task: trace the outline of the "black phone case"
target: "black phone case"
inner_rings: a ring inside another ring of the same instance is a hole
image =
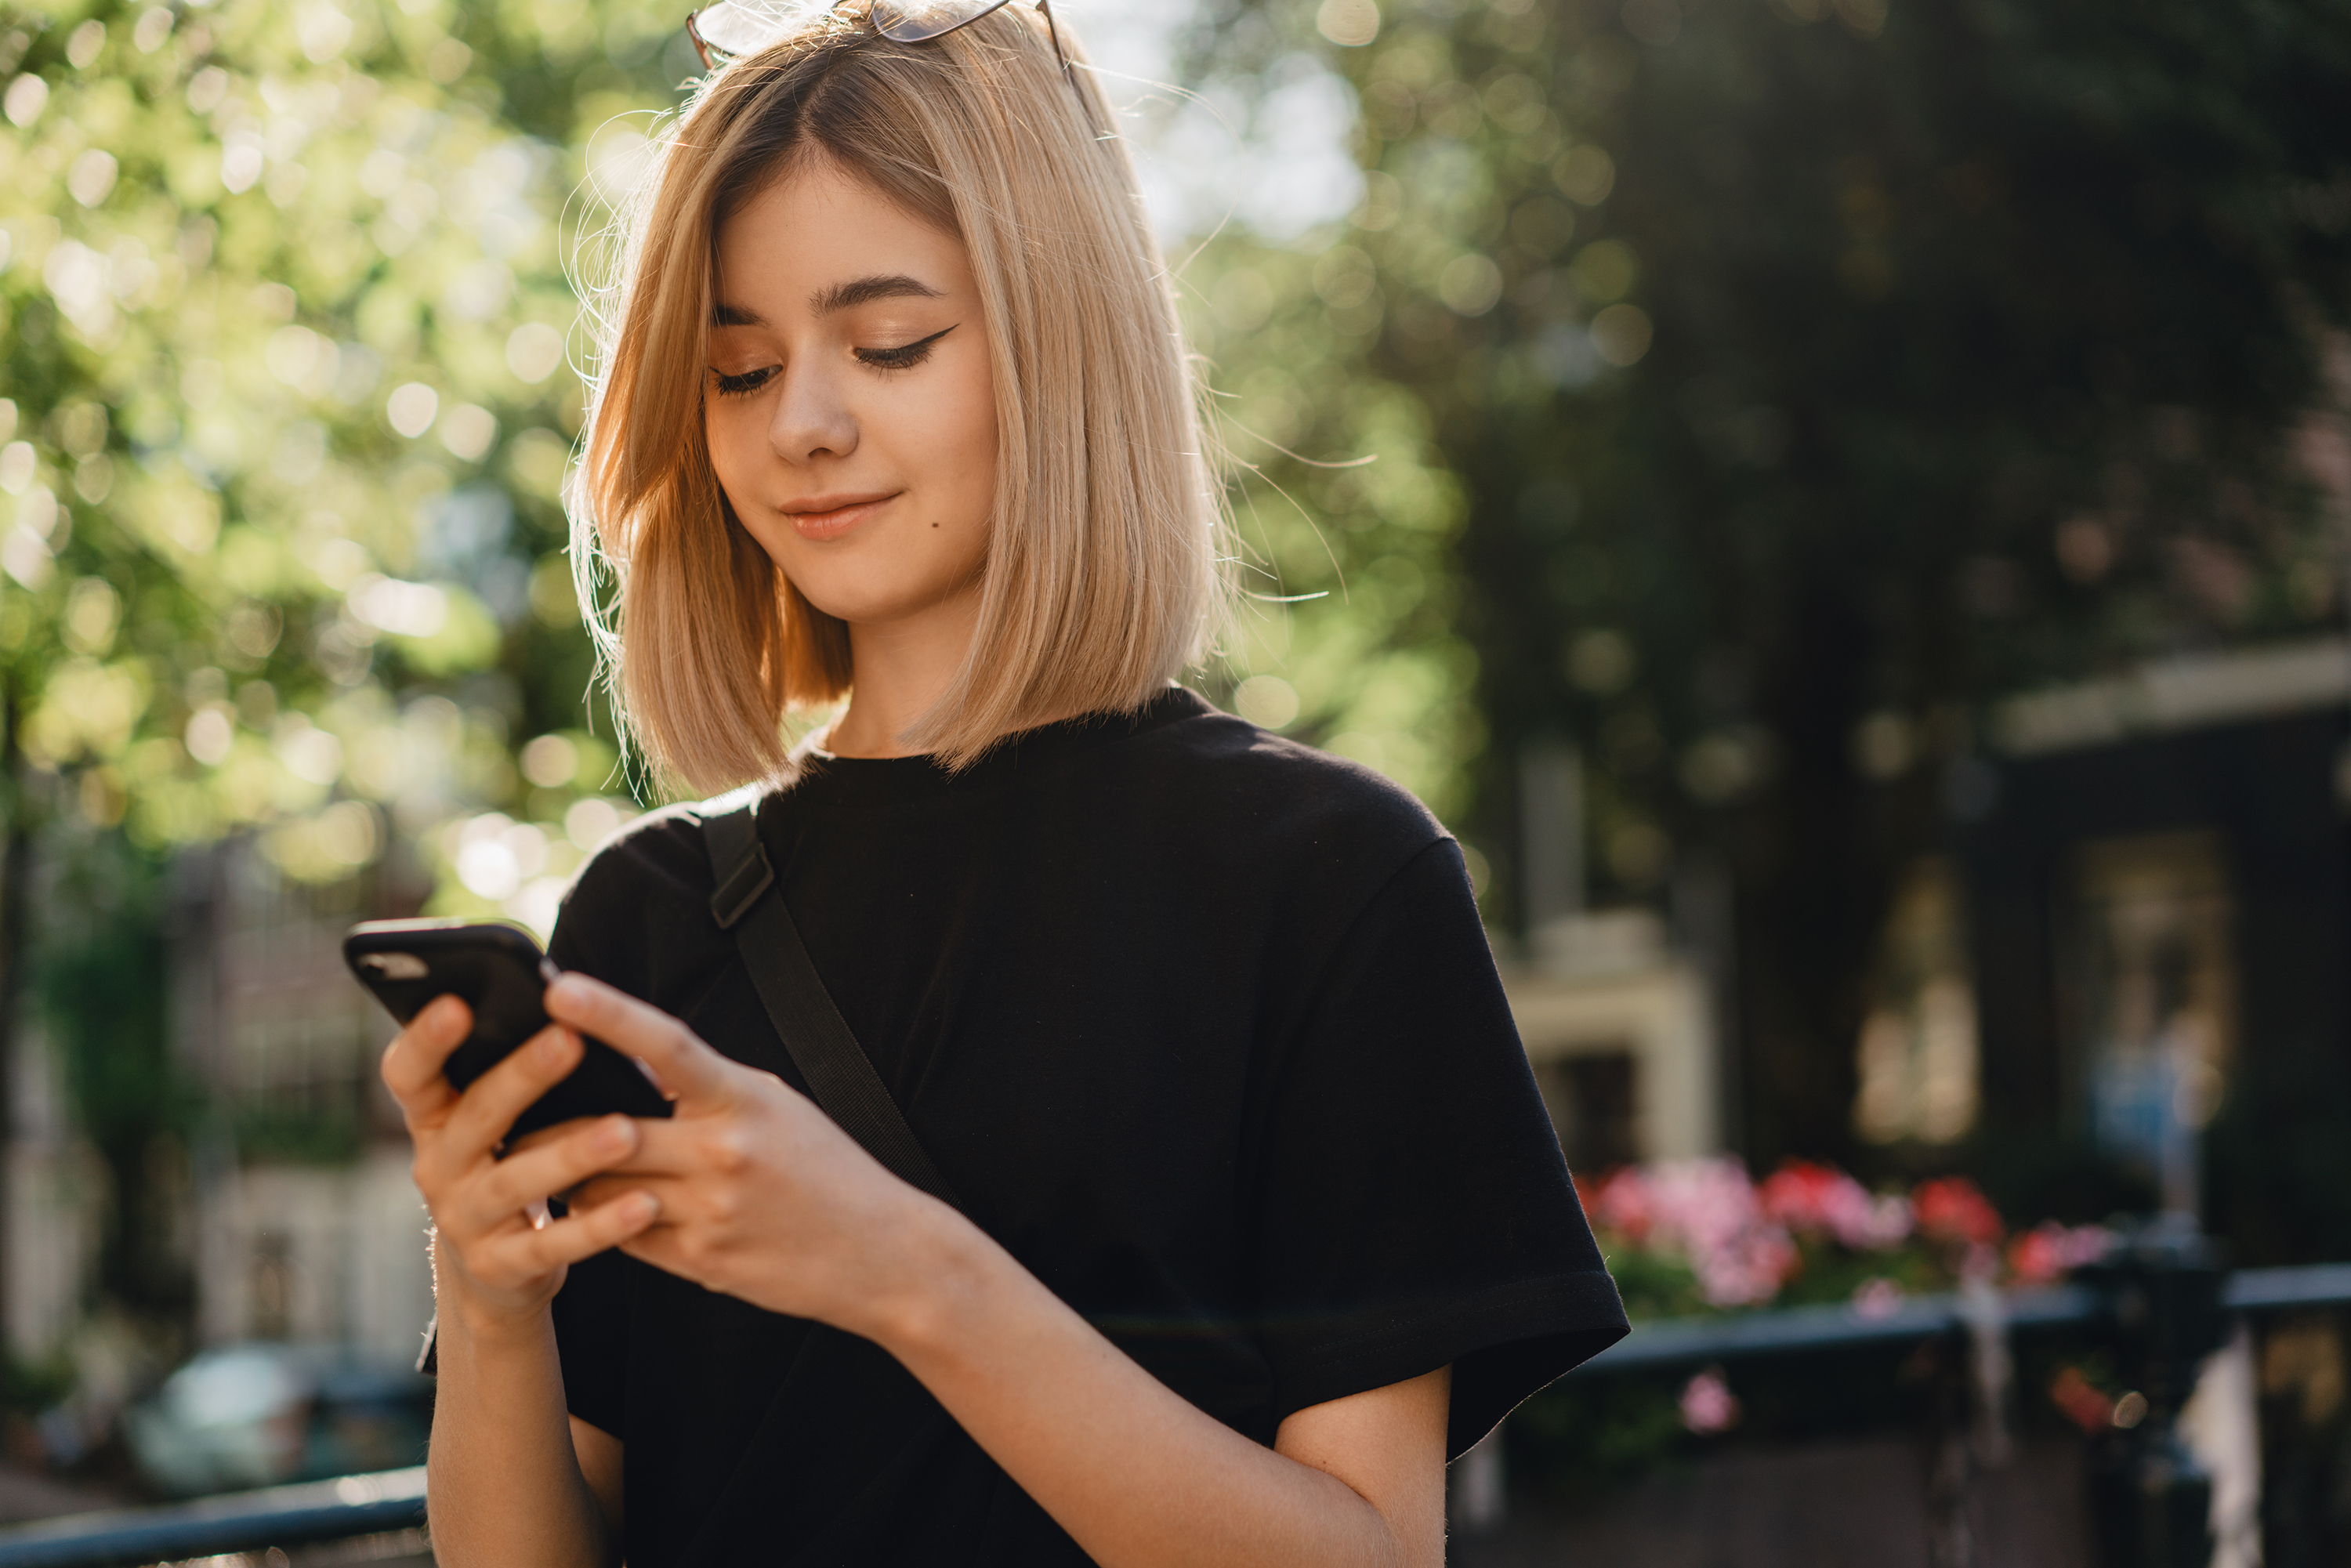
[[[461,1092],[549,1023],[541,1000],[545,986],[557,973],[528,931],[491,921],[406,920],[363,923],[346,935],[343,956],[356,977],[402,1026],[439,995],[454,994],[467,1004],[475,1017],[472,1032],[444,1062],[444,1076]],[[583,1059],[569,1075],[526,1110],[508,1130],[507,1140],[571,1119],[619,1113],[640,1117],[670,1117],[673,1109],[634,1061],[600,1040],[587,1039]]]

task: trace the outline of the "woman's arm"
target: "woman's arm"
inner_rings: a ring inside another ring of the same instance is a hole
[[[1333,1564],[1437,1568],[1444,1557],[1445,1455],[1450,1368],[1298,1412],[1282,1423],[1273,1450],[1249,1440],[1173,1392],[1108,1341],[974,1226],[957,1221],[924,1227],[915,1254],[937,1280],[936,1289],[902,1305],[871,1334],[911,1370],[994,1458],[1105,1568]]]
[[[822,1321],[881,1343],[913,1372],[983,1448],[1104,1568],[1171,1568],[1182,1564],[1435,1568],[1442,1562],[1444,1459],[1449,1385],[1447,1370],[1296,1413],[1269,1450],[1200,1411],[1129,1359],[961,1214],[893,1176],[810,1102],[772,1077],[721,1058],[673,1018],[584,977],[565,976],[547,994],[550,1014],[644,1061],[675,1096],[674,1120],[642,1124],[639,1155],[586,1185],[579,1196],[597,1207],[639,1189],[659,1199],[661,1218],[623,1249],[667,1271],[770,1310]]]
[[[455,1568],[482,1564],[506,1568],[610,1568],[620,1562],[618,1517],[608,1519],[580,1461],[587,1455],[574,1440],[578,1429],[602,1439],[617,1483],[619,1442],[568,1415],[552,1325],[548,1316],[481,1329],[444,1304],[438,1318],[436,1392],[428,1460],[427,1487],[436,1562]]]
[[[435,1219],[433,1249],[439,1374],[426,1478],[437,1560],[452,1568],[606,1568],[618,1563],[620,1443],[569,1416],[549,1305],[572,1263],[635,1235],[655,1217],[653,1199],[631,1190],[549,1223],[541,1199],[625,1158],[637,1148],[637,1125],[622,1116],[551,1131],[499,1160],[493,1153],[515,1117],[573,1069],[582,1049],[576,1035],[550,1027],[460,1094],[443,1077],[442,1064],[472,1027],[465,1004],[445,997],[421,1012],[384,1053],[382,1077],[402,1109],[415,1149],[414,1177]]]

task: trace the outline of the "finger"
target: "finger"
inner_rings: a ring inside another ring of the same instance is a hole
[[[576,1033],[552,1024],[539,1031],[469,1085],[446,1124],[445,1132],[455,1146],[471,1154],[494,1148],[518,1116],[549,1089],[565,1078],[580,1061],[583,1048]]]
[[[737,1130],[722,1124],[716,1126],[683,1124],[675,1119],[639,1119],[634,1121],[635,1146],[624,1161],[610,1162],[601,1174],[616,1176],[656,1176],[676,1177],[719,1170],[739,1170],[747,1152]]]
[[[521,1210],[525,1206],[567,1191],[630,1155],[638,1145],[635,1124],[626,1116],[614,1115],[591,1122],[571,1124],[574,1130],[568,1137],[553,1142],[537,1142],[526,1152],[510,1154],[484,1179],[471,1202],[479,1221],[487,1224]]]
[[[638,1191],[650,1191],[662,1200],[664,1215],[674,1216],[683,1213],[685,1198],[674,1195],[690,1195],[694,1185],[688,1178],[631,1172],[625,1173],[608,1171],[593,1175],[563,1196],[568,1206],[580,1209],[598,1208],[629,1193]]]
[[[702,1041],[677,1019],[587,976],[567,972],[548,988],[546,1005],[550,1016],[641,1061],[652,1070],[665,1093],[681,1100],[719,1101],[727,1098],[732,1083],[732,1063]]]
[[[553,1144],[595,1124],[598,1118],[584,1115],[537,1129],[507,1141],[507,1162],[511,1162],[517,1155]]]
[[[560,1194],[567,1205],[583,1210],[600,1207],[630,1191],[639,1190],[646,1185],[643,1178],[605,1172],[595,1175]]]
[[[631,1192],[590,1209],[575,1210],[567,1218],[534,1229],[516,1231],[490,1244],[496,1260],[522,1276],[543,1274],[557,1267],[577,1262],[635,1238],[659,1218],[660,1203],[652,1194],[642,1190]]]
[[[457,1098],[457,1092],[447,1082],[442,1071],[449,1055],[469,1036],[473,1015],[465,1002],[453,995],[443,995],[419,1011],[387,1047],[380,1064],[380,1072],[386,1086],[412,1124],[444,1113]]]

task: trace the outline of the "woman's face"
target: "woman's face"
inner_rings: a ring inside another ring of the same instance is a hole
[[[918,220],[821,157],[767,190],[729,218],[719,232],[717,299],[708,340],[705,423],[716,473],[739,519],[810,603],[853,626],[891,627],[967,608],[976,600],[993,497],[998,439],[991,370],[979,295],[961,241]]]

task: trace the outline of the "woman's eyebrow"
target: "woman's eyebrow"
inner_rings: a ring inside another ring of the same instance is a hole
[[[873,301],[896,298],[940,298],[942,292],[912,277],[904,274],[870,276],[837,284],[817,292],[810,299],[811,310],[820,317]]]
[[[820,317],[880,299],[897,298],[941,298],[943,292],[910,276],[901,275],[873,275],[837,284],[818,291],[810,299],[811,311]],[[711,324],[715,327],[756,327],[767,325],[763,317],[746,308],[722,301],[714,303]]]

